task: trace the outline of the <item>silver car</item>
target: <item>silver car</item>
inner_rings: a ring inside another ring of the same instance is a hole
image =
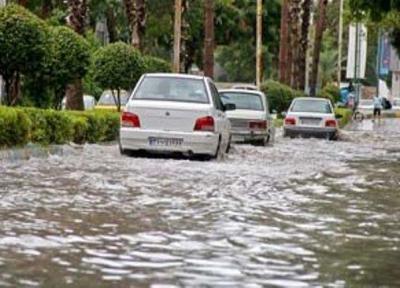
[[[315,137],[330,139],[336,139],[338,134],[338,122],[335,115],[334,109],[330,101],[322,98],[303,97],[294,99],[286,115],[284,122],[284,137],[294,137],[298,136]]]
[[[230,103],[235,105],[236,109],[232,111],[228,111],[227,115],[231,123],[232,128],[231,132],[232,138],[232,142],[241,142],[264,146],[274,139],[275,130],[272,117],[269,111],[268,102],[266,96],[261,91],[245,90],[232,89],[228,90],[220,90],[219,93],[222,101],[225,105]]]

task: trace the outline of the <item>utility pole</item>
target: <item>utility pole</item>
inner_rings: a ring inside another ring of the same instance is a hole
[[[256,61],[256,84],[258,88],[260,88],[263,75],[262,66],[262,41],[263,25],[262,19],[263,21],[263,15],[262,11],[263,7],[262,0],[257,0],[257,34]]]
[[[204,47],[204,72],[205,76],[213,78],[214,74],[214,0],[205,0],[204,5],[205,18],[204,19],[205,32]]]
[[[173,68],[173,72],[175,73],[179,73],[180,71],[180,54],[181,48],[180,50],[181,42],[181,36],[182,8],[182,0],[175,0],[175,9],[174,30],[174,49]]]
[[[339,29],[338,34],[339,32],[338,39],[338,63],[337,80],[338,86],[340,89],[341,82],[342,62],[342,56],[343,36],[343,16],[344,4],[344,0],[340,0],[339,17]]]

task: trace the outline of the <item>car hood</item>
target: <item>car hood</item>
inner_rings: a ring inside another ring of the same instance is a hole
[[[228,111],[226,113],[228,117],[228,118],[237,119],[265,119],[266,117],[266,112],[264,111],[251,110],[247,110],[237,109],[238,110]]]

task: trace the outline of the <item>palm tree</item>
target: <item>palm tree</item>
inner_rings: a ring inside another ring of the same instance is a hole
[[[87,4],[86,0],[68,0],[67,3],[70,10],[70,13],[67,20],[68,23],[75,32],[81,35],[84,35],[85,31],[87,11]],[[82,79],[76,79],[66,87],[66,108],[72,110],[84,110],[83,95],[83,88]]]
[[[299,56],[298,58],[299,72],[297,76],[297,88],[301,90],[305,89],[306,74],[307,56],[308,47],[309,41],[309,36],[310,18],[311,14],[312,0],[304,0],[302,4],[302,15],[301,32],[301,36],[299,46]]]
[[[142,50],[143,46],[142,39],[145,31],[146,21],[146,0],[123,0],[127,17],[131,32],[131,45],[138,49]]]
[[[281,15],[280,36],[280,41],[279,64],[279,79],[281,83],[289,84],[289,80],[287,78],[288,72],[287,74],[288,66],[288,56],[289,49],[288,45],[289,41],[289,24],[287,20],[289,16],[289,0],[283,0],[281,11]]]
[[[204,43],[204,74],[209,77],[213,77],[214,65],[214,0],[205,0],[204,5],[205,16],[204,19],[205,34]]]
[[[318,80],[318,76],[320,56],[322,44],[323,34],[326,27],[325,23],[326,13],[328,2],[328,0],[319,0],[318,19],[316,25],[315,35],[314,48],[312,65],[312,69],[310,79],[310,96],[312,97],[316,96],[316,88]]]

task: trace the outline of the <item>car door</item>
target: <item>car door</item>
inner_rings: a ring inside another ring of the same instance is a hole
[[[209,79],[207,81],[212,99],[215,112],[214,116],[215,116],[217,124],[216,127],[217,127],[217,131],[222,137],[222,141],[226,144],[226,146],[229,141],[230,133],[230,122],[226,115],[224,111],[224,106],[221,101],[218,91],[213,82]]]

